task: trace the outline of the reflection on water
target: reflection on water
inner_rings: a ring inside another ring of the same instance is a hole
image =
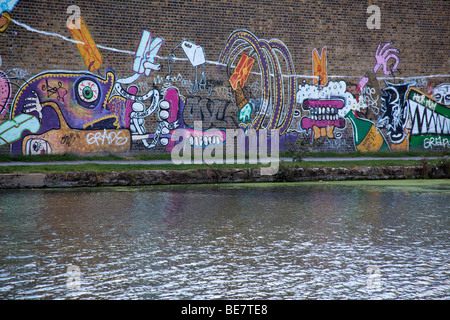
[[[446,299],[450,298],[449,269],[449,208],[450,184],[448,180],[405,181],[223,185],[34,190],[0,190],[0,297],[4,299]],[[70,265],[78,266],[80,273],[67,272]]]

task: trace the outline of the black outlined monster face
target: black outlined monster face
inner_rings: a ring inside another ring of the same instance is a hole
[[[390,138],[393,143],[397,144],[402,142],[406,136],[405,128],[408,115],[408,101],[406,98],[406,94],[412,83],[396,84],[385,82],[387,86],[386,88],[382,89],[381,104],[381,116],[377,122],[377,126],[387,128],[386,133]]]

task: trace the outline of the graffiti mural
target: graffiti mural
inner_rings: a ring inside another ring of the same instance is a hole
[[[85,129],[117,129],[121,126],[116,115],[112,114],[105,106],[113,88],[115,74],[109,71],[104,78],[85,72],[45,72],[34,77],[21,87],[17,93],[11,111],[11,120],[24,115],[31,115],[39,121],[40,127],[33,138],[36,142],[33,147],[41,146],[38,153],[63,153],[68,151],[67,147],[71,147],[71,152],[82,153],[84,149],[76,150],[71,146],[58,143],[62,137],[73,133]],[[31,148],[26,148],[33,145],[33,141],[28,142],[30,137],[23,137],[12,144],[12,154],[24,153],[28,154],[33,153]],[[17,130],[22,129],[18,126]]]
[[[376,74],[382,67],[383,74],[387,76],[392,74],[397,70],[399,63],[399,50],[395,48],[391,48],[392,42],[388,42],[383,45],[381,41],[377,47],[375,54],[375,58],[376,62],[374,67],[370,71]],[[361,78],[356,88],[357,91],[361,91],[367,83],[369,81],[369,77],[366,75]],[[387,65],[390,60],[391,64]]]
[[[312,53],[313,69],[313,76],[315,77],[313,81],[313,84],[326,85],[328,80],[327,77],[327,60],[326,56],[327,48],[323,46],[322,51],[320,56],[317,50],[318,49],[314,49]]]
[[[450,84],[441,84],[434,88],[433,93],[433,98],[439,103],[443,104],[447,106],[450,106]]]
[[[2,12],[0,16],[0,34],[1,34],[5,33],[9,26],[12,20],[10,14],[7,12]]]
[[[4,0],[0,2],[0,34],[1,34],[5,33],[11,23],[12,19],[10,15],[10,13],[18,2],[20,0]]]
[[[11,84],[9,78],[6,73],[2,70],[0,69],[0,116],[5,112],[8,106],[12,92]],[[0,67],[2,66],[2,60],[0,56]]]
[[[253,65],[255,60],[250,57],[244,52],[242,55],[234,72],[230,78],[229,81],[233,89],[236,93],[236,102],[238,109],[238,118],[241,122],[245,122],[250,121],[252,111],[254,110],[252,105],[245,96],[242,88],[245,84],[251,71]]]
[[[295,99],[296,87],[295,71],[291,55],[286,46],[283,42],[277,39],[267,40],[258,38],[250,32],[245,30],[239,30],[232,33],[229,37],[220,55],[219,63],[226,64],[228,69],[234,64],[235,60],[246,52],[248,56],[255,60],[261,74],[261,81],[262,95],[260,99],[261,103],[259,112],[252,115],[250,109],[256,109],[253,107],[248,107],[243,111],[245,115],[239,115],[244,119],[252,118],[252,123],[248,125],[241,124],[242,128],[247,128],[251,127],[255,130],[262,128],[270,130],[278,129],[281,135],[287,132],[293,119],[296,103]],[[287,100],[286,97],[283,76],[281,69],[281,61],[277,54],[281,56],[285,62],[286,66],[288,82],[287,87]],[[271,79],[270,71],[273,71],[273,79]]]
[[[359,118],[356,112],[352,110],[350,110],[345,117],[350,120],[353,130],[354,145],[357,151],[364,152],[368,152],[389,151],[389,147],[386,141],[384,136],[381,132],[380,129],[375,126],[375,124],[368,120]]]
[[[143,30],[140,42],[135,54],[135,59],[133,65],[133,71],[137,74],[145,74],[146,77],[149,77],[152,70],[160,70],[160,64],[155,63],[156,56],[164,43],[164,38],[159,37],[152,38],[152,33],[147,30]]]
[[[175,40],[175,46],[169,49],[164,38],[144,29],[137,36],[135,51],[130,52],[102,46],[95,43],[83,17],[76,18],[66,28],[72,39],[27,27],[10,18],[6,10],[0,19],[0,32],[7,34],[8,23],[16,23],[29,31],[56,36],[76,45],[85,70],[43,70],[29,77],[27,71],[19,68],[9,69],[0,63],[0,146],[9,146],[11,154],[74,154],[145,152],[171,152],[179,141],[172,141],[172,136],[176,129],[185,129],[184,139],[194,149],[226,145],[226,129],[238,129],[244,132],[262,129],[279,132],[280,145],[284,146],[298,138],[308,141],[311,147],[321,151],[351,151],[370,152],[418,149],[440,149],[449,147],[450,83],[444,81],[433,88],[433,82],[424,77],[397,78],[400,62],[400,50],[394,47],[392,42],[377,42],[373,62],[368,62],[368,71],[362,75],[350,75],[344,80],[328,74],[329,54],[327,47],[316,49],[302,62],[312,63],[312,75],[298,75],[295,71],[293,58],[286,44],[278,39],[266,40],[247,30],[239,29],[224,37],[222,51],[215,52],[195,41],[183,39]],[[115,61],[105,61],[100,50],[109,50],[130,56],[130,66],[119,70],[130,70],[128,75],[119,74],[113,68],[103,67]],[[13,79],[24,80],[22,85],[15,84]],[[353,84],[348,78],[357,78]]]
[[[386,134],[393,144],[400,144],[407,136],[406,127],[408,116],[408,101],[406,96],[407,90],[414,84],[410,83],[405,83],[395,84],[386,82],[386,88],[383,88],[381,97],[382,103],[380,112],[380,116],[377,122],[377,126],[386,128]]]
[[[99,70],[102,64],[102,56],[99,50],[96,45],[83,17],[80,17],[78,23],[77,27],[68,27],[70,33],[73,39],[78,42],[76,45],[78,50],[85,65],[88,71],[92,71]]]
[[[417,149],[427,149],[446,148],[450,147],[450,108],[439,101],[434,98],[427,95],[414,88],[410,88],[407,94],[407,97],[409,102],[411,121],[411,148]]]
[[[347,89],[347,84],[343,81],[336,82],[331,80],[327,85],[323,87],[316,85],[310,85],[308,84],[300,85],[297,94],[297,103],[301,106],[303,111],[307,111],[309,113],[300,119],[300,127],[307,132],[311,142],[322,137],[334,139],[343,135],[339,132],[335,132],[335,129],[340,130],[346,128],[346,122],[345,117],[350,109],[359,111],[367,107],[362,102],[357,100]]]
[[[171,75],[171,71],[170,64],[176,61],[177,59],[174,53],[177,48],[181,47],[184,54],[192,66],[195,70],[194,80],[190,89],[188,92],[194,94],[195,94],[206,89],[206,78],[204,68],[206,62],[206,58],[205,53],[203,47],[198,44],[191,41],[184,40],[174,48],[169,55],[168,60],[168,64],[169,72],[166,77]],[[200,77],[198,74],[198,67],[202,67],[202,71]]]

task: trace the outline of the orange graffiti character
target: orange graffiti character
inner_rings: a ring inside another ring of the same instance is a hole
[[[5,33],[8,28],[9,25],[12,20],[8,12],[3,12],[0,17],[0,34],[3,33]]]
[[[318,139],[322,137],[327,137],[331,139],[335,138],[334,137],[334,135],[333,131],[335,126],[334,125],[330,125],[325,127],[318,127],[315,125],[313,125],[314,135],[314,139]]]
[[[230,83],[234,90],[237,90],[237,86],[239,82],[241,87],[243,87],[249,75],[255,60],[244,53],[241,57],[237,66],[233,74],[229,80]]]
[[[79,52],[86,67],[90,71],[97,70],[101,67],[102,61],[102,57],[89,31],[85,22],[84,18],[80,17],[80,28],[69,28],[69,32],[70,32],[74,40],[79,41],[84,43],[77,43],[76,45]]]
[[[320,84],[322,85],[326,85],[327,81],[327,61],[326,54],[327,48],[323,46],[321,55],[319,56],[318,52],[315,48],[312,53],[313,65],[313,75],[317,77],[320,77]],[[318,78],[314,78],[314,84],[318,84]]]

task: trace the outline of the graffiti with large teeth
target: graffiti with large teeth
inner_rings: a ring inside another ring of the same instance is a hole
[[[411,120],[411,133],[410,142],[411,148],[438,149],[450,147],[450,107],[438,102],[436,99],[412,87],[408,92],[407,95],[409,103],[409,109]]]
[[[322,137],[331,138],[336,138],[336,134],[335,129],[344,129],[346,126],[345,116],[348,110],[353,109],[358,110],[366,106],[358,102],[351,93],[347,91],[347,84],[343,81],[336,82],[330,81],[325,87],[307,84],[300,85],[297,94],[297,101],[302,107],[303,111],[309,112],[309,114],[301,118],[300,123],[301,128],[307,132],[310,137],[311,142]]]
[[[303,117],[301,120],[301,127],[309,131],[313,131],[312,137],[315,139],[325,136],[329,138],[334,138],[334,128],[345,128],[345,119],[339,116],[339,110],[343,108],[344,104],[344,101],[339,99],[305,99],[302,104],[302,109],[309,112],[309,117]]]
[[[184,132],[184,139],[188,141],[191,147],[201,147],[203,148],[209,146],[216,146],[224,144],[226,140],[226,132],[222,130],[198,130],[194,128],[186,128]]]

